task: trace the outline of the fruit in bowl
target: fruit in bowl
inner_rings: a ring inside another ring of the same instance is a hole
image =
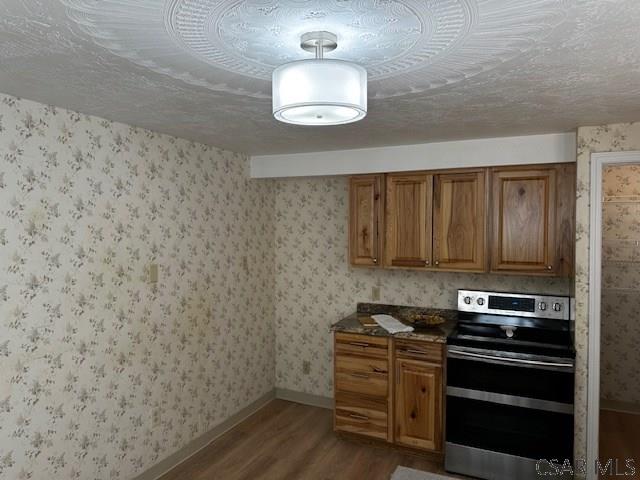
[[[440,315],[434,314],[415,312],[413,312],[407,315],[407,320],[415,327],[432,327],[440,325],[446,322],[445,318]]]

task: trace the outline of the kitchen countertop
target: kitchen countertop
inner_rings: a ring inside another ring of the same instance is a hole
[[[344,318],[331,326],[331,331],[384,337],[403,338],[440,343],[446,343],[447,338],[457,324],[458,313],[456,310],[438,309],[378,304],[358,303],[356,312]],[[391,334],[381,327],[375,326],[369,327],[361,324],[360,319],[370,319],[371,315],[380,314],[387,314],[392,316],[407,325],[412,325],[408,318],[412,313],[420,313],[432,315],[440,315],[445,319],[445,323],[437,326],[415,328],[413,332],[407,332]]]

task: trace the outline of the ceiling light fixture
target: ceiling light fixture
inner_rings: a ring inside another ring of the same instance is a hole
[[[337,49],[337,36],[329,32],[318,31],[302,34],[300,47],[306,51],[315,52],[316,58],[291,62],[280,66],[275,69],[272,76],[273,100],[273,115],[278,120],[290,124],[318,126],[347,124],[361,120],[367,113],[367,71],[362,67],[354,63],[335,59],[324,59],[324,54]]]

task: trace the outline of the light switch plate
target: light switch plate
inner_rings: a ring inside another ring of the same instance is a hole
[[[373,288],[372,286],[371,297],[372,301],[379,301],[381,296],[380,287],[378,286],[374,286]]]
[[[159,272],[158,265],[159,264],[153,263],[149,265],[148,270],[148,282],[154,284],[158,282]]]

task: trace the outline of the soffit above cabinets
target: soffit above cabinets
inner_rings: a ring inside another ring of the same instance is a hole
[[[360,148],[477,137],[569,131],[578,125],[637,119],[640,109],[640,47],[636,41],[640,4],[634,0],[568,2],[553,0],[289,0],[270,2],[262,0],[219,1],[214,0],[5,0],[0,7],[0,91],[248,153],[261,154]],[[280,125],[270,116],[271,73],[277,65],[309,57],[298,47],[301,32],[329,30],[337,33],[339,48],[327,56],[361,63],[369,71],[370,115],[361,124],[338,127],[310,128]]]
[[[576,135],[572,133],[478,139],[374,148],[290,154],[255,156],[251,158],[251,178],[277,178],[346,175],[392,172],[407,172],[421,170],[437,170],[457,168],[576,162]]]

